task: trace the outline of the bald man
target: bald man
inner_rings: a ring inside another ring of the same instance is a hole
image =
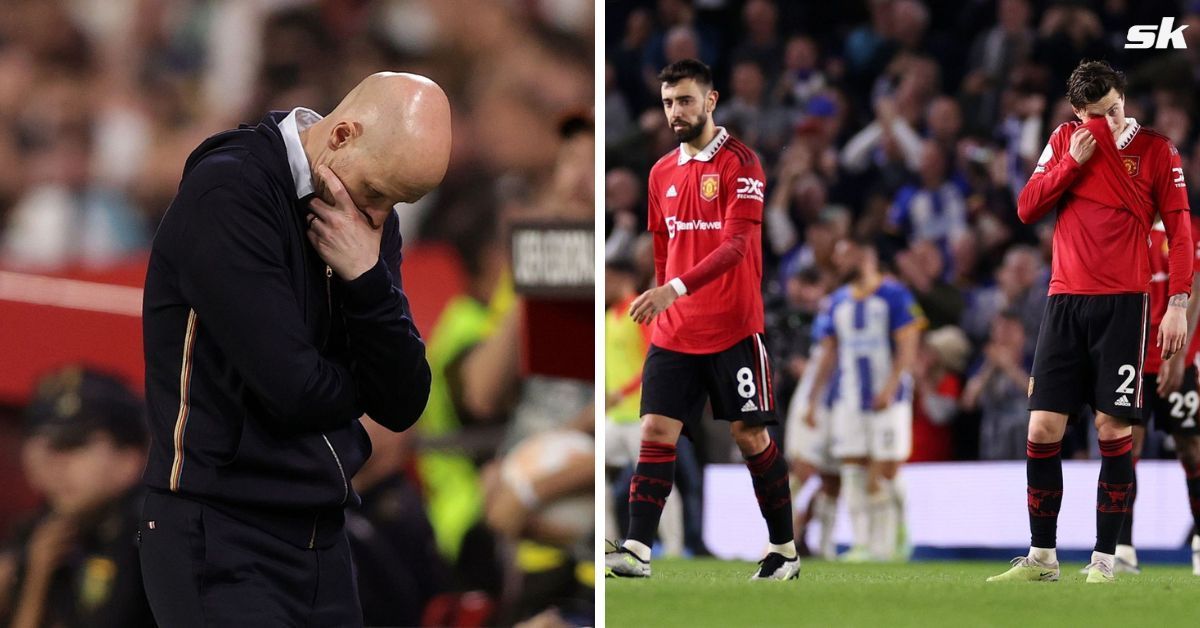
[[[154,616],[160,626],[356,626],[362,623],[342,509],[360,504],[350,480],[370,454],[369,440],[359,420],[364,413],[394,432],[409,428],[423,411],[430,388],[430,369],[400,281],[401,241],[394,204],[415,202],[439,184],[446,171],[450,147],[450,109],[444,92],[428,78],[383,72],[364,79],[327,118],[303,108],[269,114],[256,126],[245,125],[207,139],[188,158],[179,190],[155,236],[146,280],[143,317],[147,399],[152,440],[144,481],[149,488],[139,532],[143,575]]]

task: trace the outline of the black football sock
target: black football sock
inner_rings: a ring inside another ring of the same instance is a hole
[[[1136,467],[1138,459],[1134,458],[1132,462],[1134,470],[1132,490],[1129,499],[1129,508],[1124,518],[1117,542],[1117,545],[1122,545],[1133,546],[1132,532],[1134,509],[1137,493]]]
[[[676,454],[676,448],[674,444],[647,441],[642,441],[638,461],[630,486],[629,499],[630,521],[628,538],[649,546],[653,544],[666,500],[671,491]]]
[[[1027,440],[1027,505],[1029,516],[1031,536],[1031,547],[1051,549],[1056,547],[1056,535],[1057,519],[1062,499],[1063,486],[1061,452],[1061,441],[1050,443],[1036,443]]]
[[[1189,465],[1184,465],[1185,471],[1190,508],[1194,521],[1194,525],[1193,534],[1200,535],[1200,462]]]
[[[751,475],[753,485],[761,513],[768,527],[770,543],[780,545],[793,541],[792,505],[787,464],[772,439],[763,451],[747,458],[746,463]]]
[[[1114,554],[1121,525],[1129,511],[1134,487],[1134,473],[1132,459],[1132,435],[1112,440],[1100,440],[1101,464],[1098,483],[1097,500],[1097,531],[1094,551],[1106,554]]]

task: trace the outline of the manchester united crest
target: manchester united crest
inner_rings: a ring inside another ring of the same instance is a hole
[[[705,201],[712,201],[717,197],[719,190],[719,174],[703,174],[700,180],[700,192],[701,198]]]
[[[1128,175],[1132,177],[1137,175],[1139,168],[1140,157],[1136,156],[1123,156],[1122,161],[1124,168]]]

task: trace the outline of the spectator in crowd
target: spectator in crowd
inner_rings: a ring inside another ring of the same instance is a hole
[[[810,100],[826,88],[827,80],[824,71],[819,65],[820,53],[818,45],[812,37],[801,35],[791,37],[787,42],[783,58],[783,68],[772,94],[772,100],[794,110],[804,110]]]
[[[968,72],[964,80],[964,88],[975,105],[970,109],[972,126],[976,128],[986,128],[986,124],[997,117],[1000,95],[1010,71],[1016,66],[1025,62],[1032,56],[1036,40],[1036,34],[1032,27],[1032,8],[1028,0],[1000,0],[996,5],[996,20],[994,26],[976,36],[971,46],[968,59]]]
[[[966,336],[957,326],[943,326],[924,335],[913,373],[915,388],[913,422],[913,449],[909,462],[954,460],[952,424],[958,415],[958,400],[963,388],[962,376],[972,347]]]
[[[1033,348],[1046,299],[1046,292],[1038,282],[1042,266],[1038,250],[1028,246],[1014,246],[1005,253],[1002,264],[996,272],[995,286],[976,290],[968,297],[970,303],[963,316],[963,328],[974,343],[982,345],[990,333],[991,323],[1002,311],[1011,310],[1019,315],[1027,341],[1022,354],[1022,359],[1032,359]]]
[[[1031,361],[1024,358],[1025,332],[1019,312],[1007,309],[993,320],[989,342],[983,347],[981,364],[976,368],[963,391],[962,404],[965,409],[981,411],[979,450],[981,459],[990,460],[1021,459],[1025,454],[1028,412],[1025,392],[1028,386]]]
[[[886,227],[890,233],[897,235],[910,244],[921,241],[933,242],[943,257],[942,269],[950,269],[950,247],[954,239],[962,235],[967,227],[966,206],[962,189],[955,183],[947,179],[947,156],[935,142],[925,142],[922,148],[919,168],[920,184],[904,186],[898,193],[889,211]]]
[[[924,240],[915,242],[910,248],[896,255],[895,263],[899,276],[911,290],[918,303],[926,314],[931,330],[947,325],[958,325],[963,311],[963,298],[958,289],[945,280],[943,256],[932,240]]]
[[[784,55],[777,30],[778,10],[773,0],[747,0],[742,11],[742,19],[745,32],[745,38],[742,43],[734,48],[731,57],[740,61],[749,61],[758,67],[764,76],[765,84],[772,87],[779,76]]]
[[[119,628],[155,625],[144,593],[138,557],[138,521],[142,499],[139,480],[145,464],[148,437],[142,401],[120,380],[96,371],[71,367],[42,378],[33,400],[26,410],[26,467],[34,487],[43,493],[46,508],[0,552],[0,563],[12,566],[5,579],[0,568],[0,623],[17,628],[48,626]]]
[[[777,106],[768,99],[766,91],[767,85],[762,66],[755,61],[747,59],[738,62],[733,66],[731,97],[720,110],[719,117],[720,124],[736,129],[741,137],[764,153],[768,162],[773,162],[790,131],[788,112]]]
[[[605,197],[606,219],[611,226],[605,245],[605,260],[621,259],[629,257],[633,243],[639,233],[644,232],[645,216],[643,196],[640,185],[632,171],[627,168],[615,168],[605,174]]]

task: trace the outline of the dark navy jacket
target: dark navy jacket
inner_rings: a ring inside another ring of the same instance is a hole
[[[412,426],[423,410],[429,394],[430,370],[400,282],[401,240],[395,214],[384,221],[380,262],[355,281],[341,282],[319,257],[306,237],[307,199],[298,200],[278,123],[287,113],[273,112],[257,125],[224,132],[206,140],[188,157],[180,187],[155,236],[146,281],[143,311],[146,388],[152,443],[144,479],[149,487],[205,502],[301,547],[328,547],[341,531],[344,507],[360,503],[349,481],[370,454],[370,442],[358,419],[364,413],[396,432]]]

